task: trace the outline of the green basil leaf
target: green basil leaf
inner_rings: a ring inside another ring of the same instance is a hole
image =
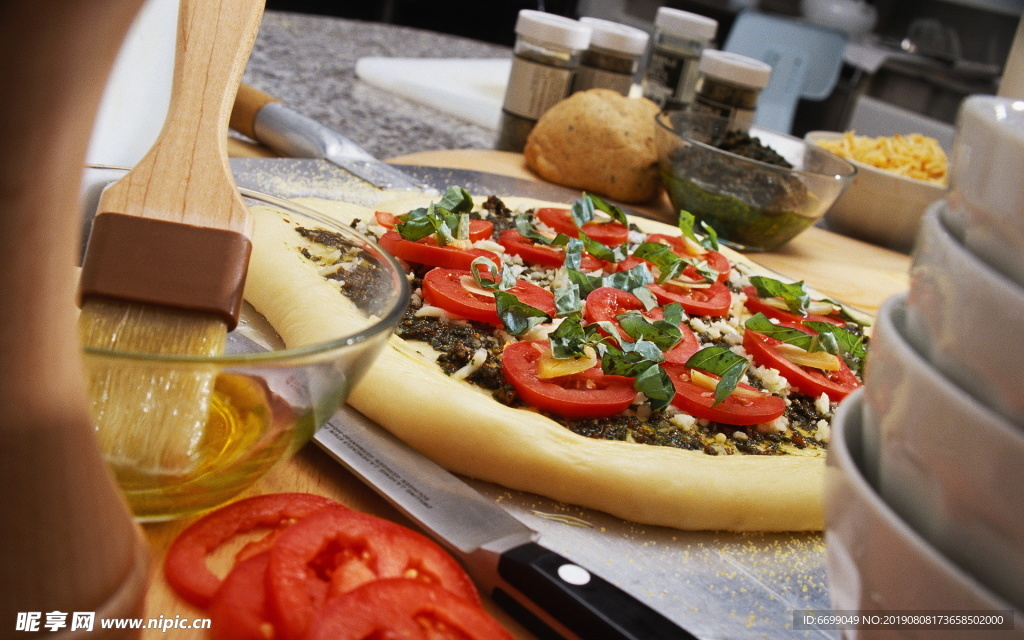
[[[668,323],[677,326],[682,323],[685,317],[681,304],[677,302],[673,302],[663,307],[663,320]],[[649,290],[645,288],[645,290],[649,292]]]
[[[615,317],[625,333],[635,341],[648,341],[654,344],[662,351],[668,351],[682,340],[682,333],[677,324],[672,324],[662,320],[651,322],[638,311],[630,311],[619,315]]]
[[[471,194],[463,188],[455,186],[451,186],[446,191],[436,205],[452,213],[470,213],[473,209],[473,202]]]
[[[437,226],[437,220],[431,218],[428,214],[428,208],[419,208],[397,217],[399,221],[395,228],[403,239],[414,241],[424,238],[435,233]]]
[[[654,278],[646,264],[640,264],[627,270],[614,272],[600,278],[601,284],[598,286],[608,286],[635,293],[636,289],[642,288],[646,285],[654,282]]]
[[[757,313],[746,321],[744,325],[746,328],[756,332],[773,338],[785,343],[792,344],[809,351],[813,342],[813,337],[805,332],[795,329],[778,325],[774,323],[766,316],[762,313]]]
[[[563,237],[565,241],[565,255],[563,264],[567,270],[579,270],[581,266],[583,250],[584,244],[578,239],[569,237],[560,234],[554,239],[557,241]]]
[[[591,222],[594,218],[595,212],[594,201],[584,193],[583,197],[576,199],[572,204],[570,208],[570,213],[574,223],[577,228],[582,228],[584,224]]]
[[[673,251],[668,245],[655,242],[643,242],[632,253],[633,257],[639,258],[651,263],[659,269],[658,283],[662,283],[679,275],[689,263]]]
[[[794,283],[785,283],[776,279],[760,276],[751,276],[750,281],[757,291],[759,297],[766,298],[774,297],[782,299],[792,312],[802,315],[806,314],[811,299],[802,281]]]
[[[489,290],[497,290],[506,291],[515,286],[516,280],[510,269],[502,269],[487,257],[478,257],[472,261],[471,266],[472,275],[479,286],[484,289]],[[486,273],[481,273],[480,269],[486,269]]]
[[[535,326],[549,319],[548,315],[541,310],[521,302],[515,295],[505,291],[495,291],[496,311],[504,326],[506,331],[513,336],[518,336],[525,333]]]
[[[570,283],[576,286],[579,292],[580,298],[585,299],[594,290],[603,286],[603,277],[590,275],[582,272],[577,269],[568,268],[567,271]]]
[[[714,406],[724,401],[736,387],[749,366],[749,360],[734,353],[726,347],[712,346],[701,349],[686,362],[687,366],[705,371],[721,377],[716,386]]]
[[[549,340],[553,357],[563,359],[578,357],[584,353],[584,349],[590,342],[582,323],[582,316],[577,313],[564,318],[555,330],[549,334]]]
[[[608,345],[602,357],[602,369],[605,373],[630,377],[637,377],[649,368],[664,362],[664,355],[657,345],[645,340],[639,340],[635,342],[621,342],[616,345]]]
[[[629,256],[628,251],[625,245],[621,245],[613,248],[591,238],[581,231],[579,233],[579,239],[582,243],[583,248],[590,254],[598,259],[610,262],[620,262],[624,260]]]
[[[567,317],[575,313],[582,313],[583,305],[578,285],[570,283],[564,287],[555,288],[553,292],[554,296],[556,317]]]
[[[641,301],[644,306],[645,310],[650,310],[660,305],[659,304],[653,292],[645,286],[640,286],[632,289],[630,292]],[[674,304],[678,306],[678,303],[670,303]]]
[[[615,221],[620,223],[628,228],[629,224],[628,218],[624,210],[617,206],[610,204],[595,194],[583,193],[584,197],[590,201],[593,208],[601,211],[607,214]]]
[[[683,237],[689,238],[695,242],[700,243],[694,231],[696,220],[695,216],[691,213],[685,210],[679,210],[678,227],[680,230]]]
[[[395,228],[403,238],[414,242],[430,235],[436,236],[439,245],[446,246],[458,239],[463,240],[468,239],[469,217],[467,213],[456,214],[432,202],[427,208],[418,208],[398,217],[399,221]]]
[[[700,224],[705,237],[698,237],[695,232],[696,219],[694,215],[689,212],[684,210],[680,210],[679,215],[678,226],[683,236],[687,237],[696,242],[705,249],[717,251],[719,248],[718,235],[716,230],[705,222],[701,220]]]
[[[659,410],[668,405],[674,397],[676,392],[670,377],[661,366],[651,366],[637,376],[634,381],[634,389],[644,394],[648,399],[652,409]]]
[[[807,321],[806,325],[821,334],[830,334],[839,346],[836,355],[840,355],[851,369],[856,372],[862,371],[867,352],[864,337],[856,334],[844,328],[829,323],[814,321]]]

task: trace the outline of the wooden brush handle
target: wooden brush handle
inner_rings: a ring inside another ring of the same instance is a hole
[[[40,630],[45,636],[45,612],[91,611],[100,616],[138,616],[148,571],[145,544],[98,450],[83,379],[81,352],[75,322],[75,274],[71,267],[79,257],[79,191],[91,130],[111,66],[141,0],[65,0],[51,4],[29,0],[7,0],[0,4],[0,24],[10,25],[0,43],[0,84],[17,98],[0,102],[0,130],[4,131],[3,159],[0,166],[0,364],[0,520],[3,524],[3,559],[0,563],[0,637],[14,636],[18,614],[41,613]],[[60,635],[94,640],[131,634],[99,630],[70,632],[70,619]]]
[[[166,122],[153,147],[128,174],[104,192],[100,205],[102,210],[235,231],[251,235],[251,218],[235,186],[228,162],[227,139],[229,118],[237,90],[263,14],[263,0],[181,0],[178,43],[174,69],[174,83]]]

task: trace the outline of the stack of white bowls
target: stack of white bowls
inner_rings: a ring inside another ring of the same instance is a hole
[[[962,612],[1007,618],[1000,630],[992,617],[978,619],[985,631],[957,629],[939,624],[932,628],[894,628],[872,633],[871,637],[928,638],[1024,638],[1024,433],[1024,102],[989,96],[971,96],[961,106],[952,156],[949,196],[928,208],[913,250],[910,291],[887,300],[876,319],[865,374],[865,387],[842,403],[835,422],[826,478],[826,545],[833,606],[838,610],[909,613],[916,611],[951,614]]]

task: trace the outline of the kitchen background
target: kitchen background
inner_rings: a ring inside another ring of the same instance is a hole
[[[663,4],[711,17],[719,20],[718,45],[725,43],[738,14],[748,9],[805,20],[802,4],[817,4],[839,12],[861,2],[868,4],[875,20],[863,30],[847,20],[841,27],[851,32],[838,79],[827,99],[800,99],[790,133],[800,136],[813,129],[845,130],[851,127],[866,135],[883,135],[914,130],[934,136],[946,144],[951,137],[957,108],[967,94],[995,94],[1024,9],[1024,0],[668,0],[487,0],[376,0],[356,3],[338,0],[267,0],[267,9],[328,15],[416,27],[509,46],[513,45],[515,17],[520,9],[533,8],[573,17],[594,16],[619,21],[652,31],[656,9]]]

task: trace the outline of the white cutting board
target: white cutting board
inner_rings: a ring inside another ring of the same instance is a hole
[[[360,80],[410,100],[467,121],[493,130],[497,129],[503,100],[511,66],[511,58],[466,59],[456,58],[399,58],[367,57],[357,60],[356,75]]]

